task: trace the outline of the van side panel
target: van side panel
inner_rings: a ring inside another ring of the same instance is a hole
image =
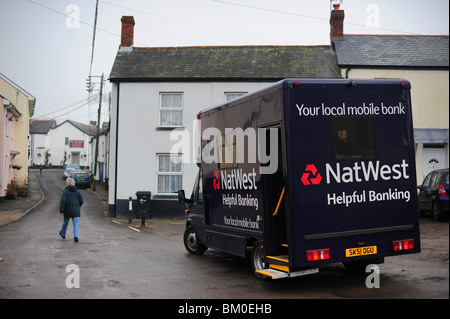
[[[241,256],[245,255],[248,242],[252,238],[262,242],[264,238],[265,222],[265,212],[263,192],[263,183],[258,156],[258,127],[263,127],[272,123],[280,122],[283,112],[283,98],[281,89],[277,87],[246,98],[238,99],[214,109],[208,110],[201,114],[202,138],[202,150],[209,150],[202,157],[203,189],[205,200],[209,203],[208,208],[205,212],[205,239],[208,247],[226,251]],[[236,151],[240,148],[244,151],[245,161],[239,163],[235,157],[232,163],[224,163],[226,154],[232,150]],[[218,158],[211,161],[211,155],[221,156],[222,163],[218,162]],[[242,131],[245,135],[242,140],[232,135],[239,135]],[[218,138],[215,147],[213,139]],[[249,140],[254,138],[254,143],[249,143]],[[249,160],[249,155],[256,158]],[[217,137],[218,132],[221,136]]]
[[[357,85],[349,85],[349,81],[337,81],[328,83],[306,82],[285,90],[287,185],[289,252],[291,266],[300,267],[311,265],[305,261],[305,250],[330,248],[330,262],[338,262],[395,255],[392,249],[392,240],[414,238],[415,248],[406,252],[411,253],[420,251],[414,148],[410,94],[408,81],[358,81]],[[378,253],[367,256],[347,257],[346,250],[353,247],[376,247]]]

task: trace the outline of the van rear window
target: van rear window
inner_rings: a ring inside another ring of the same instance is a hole
[[[333,131],[333,138],[335,159],[338,160],[365,159],[372,159],[377,157],[375,122],[375,117],[333,117],[332,121]]]

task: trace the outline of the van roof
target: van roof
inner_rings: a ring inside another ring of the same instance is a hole
[[[403,79],[353,79],[331,78],[287,78],[266,87],[221,104],[203,110],[198,113],[198,119],[221,110],[236,106],[249,99],[255,99],[260,95],[268,92],[292,88],[295,86],[301,87],[306,85],[310,88],[319,87],[317,86],[323,87],[329,85],[345,87],[363,85],[375,85],[378,87],[381,85],[385,85],[389,86],[401,84],[410,88],[410,81]]]

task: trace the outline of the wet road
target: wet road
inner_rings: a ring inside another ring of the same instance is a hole
[[[380,288],[367,288],[365,282],[369,274],[348,272],[339,264],[321,268],[319,274],[283,280],[266,282],[255,279],[248,261],[211,250],[200,256],[189,255],[185,250],[182,241],[184,225],[183,220],[147,220],[148,228],[139,231],[129,228],[126,220],[114,221],[104,216],[107,210],[106,204],[88,190],[81,190],[85,200],[80,221],[80,243],[74,243],[72,237],[72,227],[70,223],[66,239],[62,240],[58,234],[62,221],[58,211],[60,195],[65,185],[60,172],[46,172],[43,177],[37,177],[46,196],[45,201],[36,209],[20,220],[0,228],[0,256],[4,258],[0,265],[0,298],[137,298],[196,299],[200,298],[229,299],[306,299],[363,298],[385,299],[396,298],[449,298],[449,221],[438,223],[429,218],[421,219],[422,253],[395,258],[386,258],[386,262],[380,266]],[[80,288],[68,288],[65,281],[74,279],[75,273],[67,265],[76,265],[79,270]]]

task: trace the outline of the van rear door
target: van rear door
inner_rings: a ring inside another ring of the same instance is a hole
[[[307,259],[307,251],[327,249],[326,258],[314,262],[343,262],[371,258],[378,258],[403,253],[420,252],[420,246],[417,204],[415,159],[409,82],[402,80],[303,80],[295,82],[285,81],[285,115],[287,174],[286,192],[287,220],[290,264],[294,267],[303,267],[311,264]],[[413,240],[408,250],[394,251],[393,241]]]

